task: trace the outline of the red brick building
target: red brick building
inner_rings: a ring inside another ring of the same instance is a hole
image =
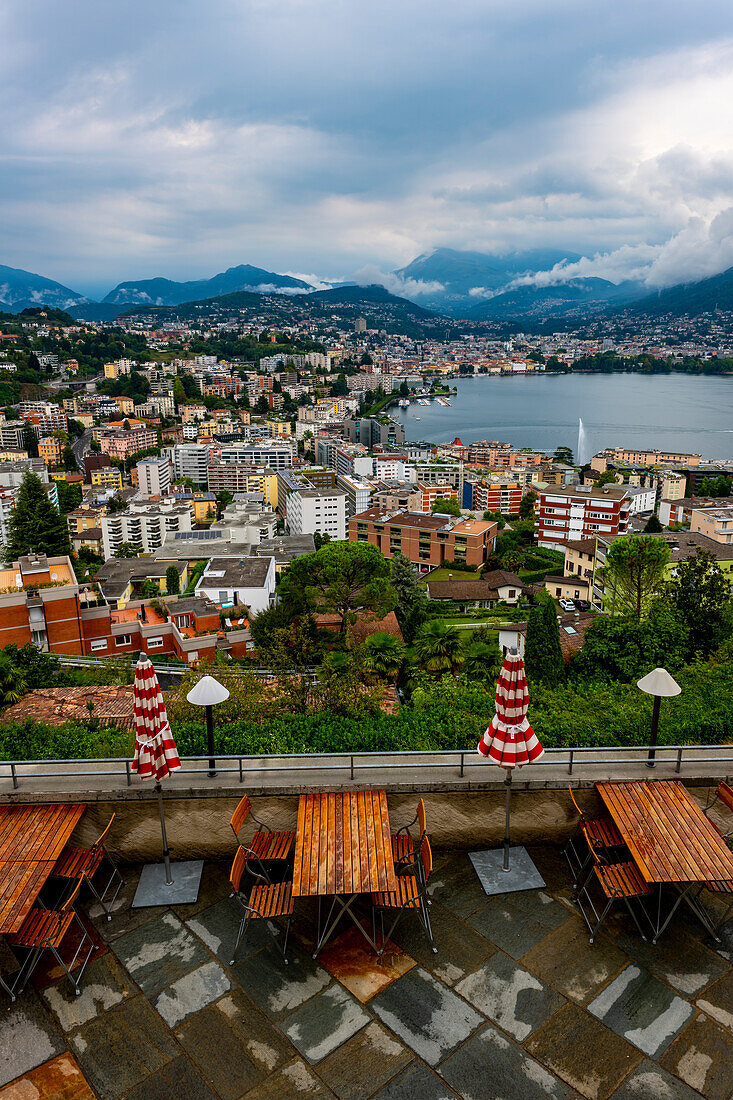
[[[541,494],[536,509],[536,536],[538,544],[544,546],[559,546],[569,541],[624,534],[628,531],[631,503],[627,488],[607,484],[601,488],[588,485],[575,485],[566,487],[554,486]]]
[[[497,523],[401,511],[391,512],[378,508],[373,508],[349,518],[349,540],[370,543],[378,547],[388,559],[399,551],[418,567],[418,571],[425,572],[449,562],[463,562],[476,568],[482,565],[493,550],[497,529]]]

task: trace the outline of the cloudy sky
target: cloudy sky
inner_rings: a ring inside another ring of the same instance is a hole
[[[546,245],[567,248],[587,257],[571,272],[544,272],[539,278],[552,282],[574,273],[643,278],[651,287],[703,276],[733,265],[733,7],[730,0],[267,0],[130,0],[117,4],[86,0],[2,0],[0,24],[0,263],[40,272],[89,294],[103,293],[122,278],[146,277],[195,278],[244,261],[278,271],[347,279],[361,269],[388,271],[439,245],[491,252]]]

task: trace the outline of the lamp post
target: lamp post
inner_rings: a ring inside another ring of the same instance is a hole
[[[214,777],[216,773],[215,767],[216,763],[215,758],[213,723],[213,706],[226,700],[229,696],[229,691],[215,679],[210,676],[204,676],[187,695],[187,699],[191,704],[206,707],[206,716],[207,738],[209,761],[208,777]]]
[[[654,697],[651,734],[650,739],[650,748],[646,767],[655,767],[655,751],[657,740],[661,699],[663,697],[672,697],[681,694],[681,688],[667,671],[663,667],[658,667],[637,682],[637,686],[644,692]]]

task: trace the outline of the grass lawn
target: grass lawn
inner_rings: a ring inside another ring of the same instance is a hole
[[[447,581],[452,577],[453,580],[461,579],[472,580],[480,579],[480,575],[476,572],[470,572],[446,568],[440,568],[423,578],[420,582],[425,587],[428,579],[435,581]]]

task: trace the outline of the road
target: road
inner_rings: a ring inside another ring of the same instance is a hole
[[[71,443],[71,448],[73,452],[80,470],[84,470],[84,465],[83,461],[85,453],[89,450],[92,437],[92,431],[88,429],[77,439]]]

